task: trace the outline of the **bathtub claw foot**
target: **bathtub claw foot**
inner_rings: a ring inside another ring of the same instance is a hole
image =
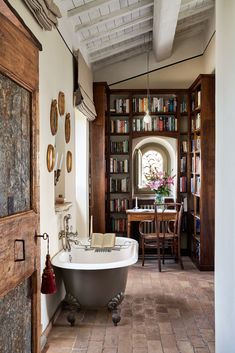
[[[120,305],[124,298],[124,293],[120,292],[122,293],[118,293],[114,298],[112,298],[108,304],[108,310],[112,312],[112,320],[115,326],[117,326],[117,323],[120,322],[121,318],[119,309],[117,307]]]
[[[117,325],[120,321],[121,320],[120,311],[118,309],[114,309],[112,312],[112,320],[114,324],[114,326],[118,326]]]
[[[67,316],[67,321],[71,324],[69,325],[74,326],[75,322],[75,312],[73,311],[74,312],[69,312]]]
[[[69,293],[67,293],[63,302],[64,308],[69,310],[69,312],[67,316],[67,321],[71,324],[69,325],[74,326],[75,322],[75,313],[81,310],[81,306],[77,298],[74,297],[74,296]]]

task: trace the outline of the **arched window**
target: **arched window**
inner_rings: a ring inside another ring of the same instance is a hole
[[[159,172],[163,172],[163,157],[161,153],[155,150],[149,149],[151,150],[147,150],[142,156],[141,176],[142,182],[142,187],[146,187],[146,181],[147,183],[146,175],[150,174],[151,170],[157,169]]]
[[[134,171],[133,169],[134,193],[137,194],[147,194],[152,193],[146,185],[146,176],[150,171],[150,167],[154,168],[156,167],[158,171],[164,171],[168,172],[171,167],[171,163],[169,154],[166,148],[158,143],[148,143],[135,150],[134,157]]]

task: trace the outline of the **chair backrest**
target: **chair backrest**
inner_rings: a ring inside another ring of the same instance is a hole
[[[183,203],[164,203],[162,204],[156,204],[155,207],[155,227],[156,235],[159,236],[159,233],[163,233],[164,235],[168,233],[175,234],[175,236],[180,236],[183,210]]]

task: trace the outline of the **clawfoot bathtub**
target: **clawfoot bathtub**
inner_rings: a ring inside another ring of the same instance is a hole
[[[110,250],[91,249],[89,246],[78,246],[72,245],[71,251],[60,251],[52,260],[53,266],[59,267],[62,273],[62,277],[65,285],[66,293],[65,301],[69,303],[71,307],[78,309],[82,307],[97,307],[106,306],[112,313],[112,319],[115,326],[120,320],[120,314],[117,308],[123,299],[127,281],[128,267],[137,262],[138,258],[138,243],[133,239],[129,239],[120,237],[116,237],[116,244],[114,249]],[[68,320],[73,326],[75,319],[72,311],[68,316]]]

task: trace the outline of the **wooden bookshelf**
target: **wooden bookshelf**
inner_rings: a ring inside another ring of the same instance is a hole
[[[106,154],[106,182],[107,186],[106,201],[106,231],[114,232],[120,236],[125,236],[127,230],[126,209],[131,207],[132,184],[131,181],[132,166],[131,153],[132,141],[131,128],[131,99],[130,92],[118,92],[112,95],[112,91],[109,91],[107,96],[108,100],[108,106],[106,126],[106,135],[107,139]]]
[[[189,196],[190,206],[190,226],[191,242],[192,258],[200,270],[213,270],[214,266],[214,219],[215,197],[215,80],[214,75],[200,75],[190,88],[190,97],[191,101],[190,108],[190,130],[191,141],[190,168],[189,177],[191,181],[191,191]]]
[[[188,90],[150,90],[151,97],[167,97],[171,99],[171,106],[170,111],[153,109],[150,113],[155,125],[146,130],[142,121],[145,114],[144,102],[140,112],[136,105],[137,99],[146,99],[146,90],[110,90],[105,83],[99,83],[94,86],[94,95],[98,118],[91,123],[92,127],[91,145],[93,150],[91,158],[93,180],[92,185],[94,225],[94,232],[115,232],[121,236],[126,236],[126,216],[125,209],[134,207],[133,172],[133,156],[132,145],[134,139],[151,136],[164,136],[174,138],[178,147],[177,152],[178,164],[177,168],[176,185],[177,192],[176,197],[177,201],[183,201],[185,209],[182,228],[182,248],[190,254],[200,270],[213,270],[214,258],[214,160],[215,156],[214,143],[215,136],[214,95],[214,75],[200,75]],[[195,141],[200,138],[200,150],[193,148]],[[195,169],[196,160],[201,166],[200,170]],[[159,127],[159,119],[165,123]],[[198,98],[198,90],[202,91]],[[198,227],[200,221],[200,233]],[[135,98],[135,105],[132,103]],[[95,213],[98,208],[98,215]],[[192,130],[192,120],[194,125]]]
[[[125,209],[133,207],[133,188],[132,171],[133,167],[132,152],[132,139],[153,136],[161,136],[170,137],[176,139],[178,148],[178,161],[180,161],[180,141],[182,132],[182,138],[188,141],[189,99],[188,90],[150,90],[151,99],[150,104],[151,124],[144,124],[143,120],[146,108],[146,90],[110,90],[107,97],[108,103],[108,108],[106,126],[106,165],[106,182],[107,186],[106,201],[106,231],[114,231],[126,236],[126,228],[120,230],[120,226],[116,228],[119,220],[122,229],[123,221],[126,223],[126,218]],[[120,189],[115,192],[115,182],[112,181],[116,178],[122,179],[123,177],[127,177],[129,181],[129,187],[127,191]],[[177,193],[176,197],[178,201],[187,198],[188,189],[180,191],[180,181],[181,175],[179,171],[176,179],[177,185],[176,184]],[[128,158],[129,163],[128,170],[124,174],[122,170],[114,170],[113,167],[114,160],[117,165],[120,160],[125,160]],[[123,151],[119,149],[125,141],[128,142],[128,150]],[[187,180],[187,160],[184,174]],[[185,247],[187,248],[188,244],[186,235]],[[185,154],[188,161],[188,148]],[[114,188],[111,187],[114,182]]]

